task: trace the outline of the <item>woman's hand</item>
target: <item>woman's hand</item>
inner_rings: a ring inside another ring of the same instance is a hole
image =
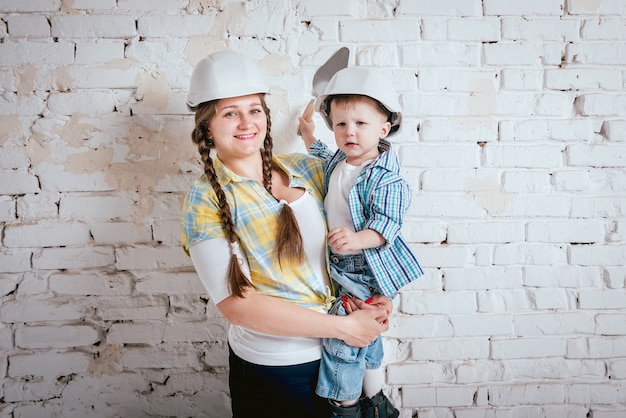
[[[374,307],[370,309],[360,309],[353,312],[349,316],[337,317],[343,320],[345,325],[342,328],[342,335],[340,338],[347,344],[356,347],[365,347],[373,341],[382,333],[389,329],[388,314],[384,308],[378,308]]]
[[[364,309],[370,309],[379,308],[387,310],[387,318],[393,309],[393,302],[386,297],[378,294],[365,301],[359,299],[354,297],[348,297],[342,296],[344,303],[344,307],[348,314],[354,311]]]

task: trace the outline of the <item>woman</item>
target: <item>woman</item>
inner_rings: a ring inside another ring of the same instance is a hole
[[[391,303],[385,299],[380,301],[385,307],[379,308],[354,301],[355,311],[344,318],[325,314],[333,300],[326,262],[325,224],[323,208],[322,164],[317,158],[296,154],[277,156],[272,155],[271,119],[264,95],[269,91],[255,64],[237,53],[227,51],[212,54],[198,63],[192,75],[187,105],[195,114],[195,127],[191,135],[201,154],[205,173],[192,184],[185,200],[182,240],[206,289],[220,311],[230,323],[228,338],[230,375],[229,380],[234,418],[265,415],[309,417],[316,418],[329,416],[328,403],[314,394],[321,354],[321,337],[338,338],[353,346],[365,346],[387,329]]]

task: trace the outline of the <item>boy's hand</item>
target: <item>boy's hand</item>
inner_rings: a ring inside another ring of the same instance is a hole
[[[316,139],[314,135],[315,128],[315,124],[313,120],[309,121],[305,120],[303,117],[299,117],[300,133],[305,144],[307,151],[308,151],[311,145]]]
[[[345,227],[339,227],[333,229],[328,233],[327,238],[329,246],[336,252],[339,252],[362,249],[359,242],[358,235],[353,231]]]

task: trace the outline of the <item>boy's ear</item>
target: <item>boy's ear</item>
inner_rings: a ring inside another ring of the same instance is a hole
[[[391,123],[388,121],[384,123],[381,129],[380,138],[378,139],[382,139],[384,138],[389,134],[391,127]]]

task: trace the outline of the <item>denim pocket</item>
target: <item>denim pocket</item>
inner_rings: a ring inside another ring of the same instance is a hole
[[[359,354],[360,348],[350,346],[346,344],[343,340],[338,339],[325,338],[323,341],[323,346],[326,352],[342,360],[347,361],[355,361]]]

